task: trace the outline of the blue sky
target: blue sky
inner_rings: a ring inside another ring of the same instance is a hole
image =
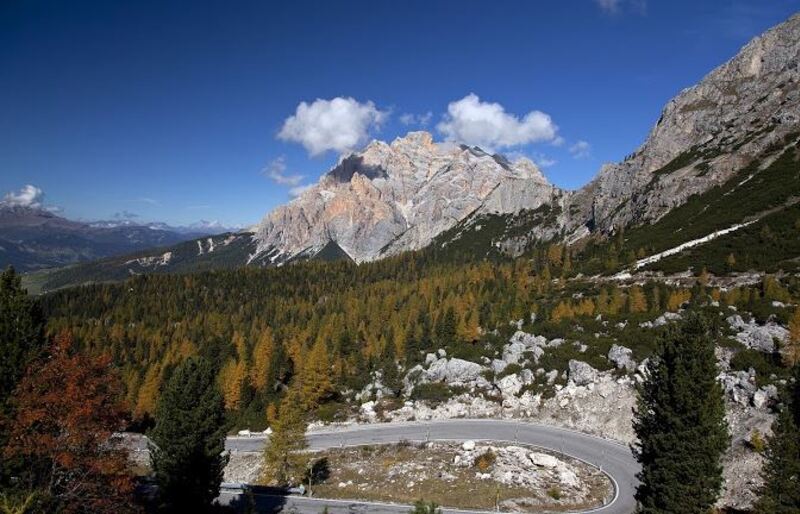
[[[26,0],[0,3],[0,194],[31,184],[43,190],[45,205],[61,207],[67,217],[106,220],[121,212],[180,225],[209,218],[231,225],[254,223],[273,207],[290,199],[290,189],[313,182],[345,151],[371,138],[390,139],[423,125],[439,140],[449,137],[483,141],[503,153],[527,155],[540,163],[551,182],[572,189],[590,180],[603,162],[620,160],[642,142],[667,100],[729,58],[750,39],[800,9],[800,0],[683,1],[639,0],[330,2],[149,1],[123,2]],[[474,114],[490,125],[469,127]],[[337,122],[335,134],[318,126]]]

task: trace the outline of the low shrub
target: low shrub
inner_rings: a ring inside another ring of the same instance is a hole
[[[554,486],[550,488],[549,488],[547,492],[548,496],[555,500],[560,500],[562,496],[562,492],[561,491],[558,487]]]
[[[766,444],[762,435],[759,430],[754,430],[751,435],[749,441],[749,445],[752,450],[758,453],[763,453],[765,449]]]
[[[438,382],[430,382],[416,385],[411,394],[411,400],[421,400],[433,402],[444,402],[458,393],[455,390],[444,383]]]
[[[474,464],[477,469],[484,473],[488,471],[495,464],[496,460],[496,456],[491,450],[487,450],[476,458]]]

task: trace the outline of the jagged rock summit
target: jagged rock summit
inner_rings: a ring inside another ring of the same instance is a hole
[[[389,143],[374,140],[362,151],[347,156],[323,176],[317,184],[289,203],[272,211],[256,228],[257,255],[266,262],[281,263],[298,256],[313,256],[332,241],[358,263],[426,246],[440,233],[452,227],[480,207],[497,191],[497,204],[509,203],[508,192],[517,189],[536,192],[526,196],[526,202],[547,202],[559,190],[550,184],[532,161],[522,158],[512,163],[500,155],[492,155],[476,147],[434,142],[431,133],[412,132]]]

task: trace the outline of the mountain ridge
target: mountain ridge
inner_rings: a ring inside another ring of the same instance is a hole
[[[539,243],[553,242],[573,244],[607,238],[624,230],[636,237],[619,245],[640,258],[665,249],[654,243],[628,248],[635,241],[645,241],[647,232],[657,238],[661,220],[673,212],[672,220],[705,212],[695,204],[707,195],[718,207],[726,202],[711,193],[722,186],[730,192],[742,187],[740,173],[747,173],[746,181],[763,173],[790,150],[782,165],[790,170],[766,175],[790,183],[765,185],[768,194],[782,196],[781,189],[792,189],[799,178],[791,173],[800,126],[800,13],[749,42],[735,56],[710,72],[697,84],[681,91],[664,106],[660,117],[639,147],[621,162],[604,164],[594,179],[580,189],[568,191],[550,184],[535,164],[525,158],[514,161],[470,146],[435,141],[429,132],[412,132],[389,143],[375,140],[362,150],[344,157],[298,198],[269,212],[250,232],[237,234],[242,241],[226,262],[238,259],[240,265],[274,266],[314,257],[331,243],[337,245],[331,255],[362,263],[428,247],[471,252],[476,258],[500,254],[516,258]],[[731,206],[724,219],[735,225],[754,213]],[[700,223],[692,230],[720,230],[728,227],[712,223]],[[199,269],[208,269],[207,255],[197,254]],[[684,241],[678,231],[668,237],[677,245]],[[685,240],[701,238],[707,234],[686,232]],[[141,269],[128,269],[127,274],[140,273]],[[726,244],[723,237],[713,244]],[[158,270],[168,273],[169,265]]]

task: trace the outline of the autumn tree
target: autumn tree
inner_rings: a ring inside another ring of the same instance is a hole
[[[302,406],[306,409],[312,409],[318,406],[318,404],[328,398],[335,391],[331,377],[331,364],[327,349],[325,342],[320,340],[316,342],[308,354],[307,358],[300,377],[300,387],[302,402]]]
[[[308,445],[306,438],[307,420],[301,404],[302,396],[297,387],[293,385],[281,402],[276,419],[272,423],[272,432],[264,451],[264,481],[284,485],[300,480],[306,469],[308,458],[304,452]]]
[[[639,313],[647,311],[647,300],[645,294],[639,286],[632,286],[628,293],[628,311],[631,313]]]
[[[229,458],[224,454],[225,430],[223,398],[216,386],[213,370],[208,362],[199,357],[190,357],[178,366],[164,387],[156,409],[156,424],[152,432],[151,464],[159,487],[160,502],[163,509],[169,512],[206,512],[214,499],[218,496],[224,468]]]
[[[67,513],[124,513],[137,511],[132,501],[134,483],[126,451],[112,435],[125,427],[125,406],[121,403],[122,387],[120,379],[113,373],[109,356],[91,357],[72,351],[73,341],[69,334],[63,333],[56,337],[49,349],[49,356],[30,368],[15,391],[13,399],[16,415],[10,429],[10,439],[4,451],[4,458],[23,458],[25,463],[20,485],[26,490],[39,490],[50,503],[50,510]]]
[[[271,363],[273,355],[275,351],[275,345],[272,331],[269,327],[265,327],[259,335],[253,350],[252,362],[252,366],[250,370],[250,380],[254,388],[259,392],[265,391],[268,385],[271,369]]]

